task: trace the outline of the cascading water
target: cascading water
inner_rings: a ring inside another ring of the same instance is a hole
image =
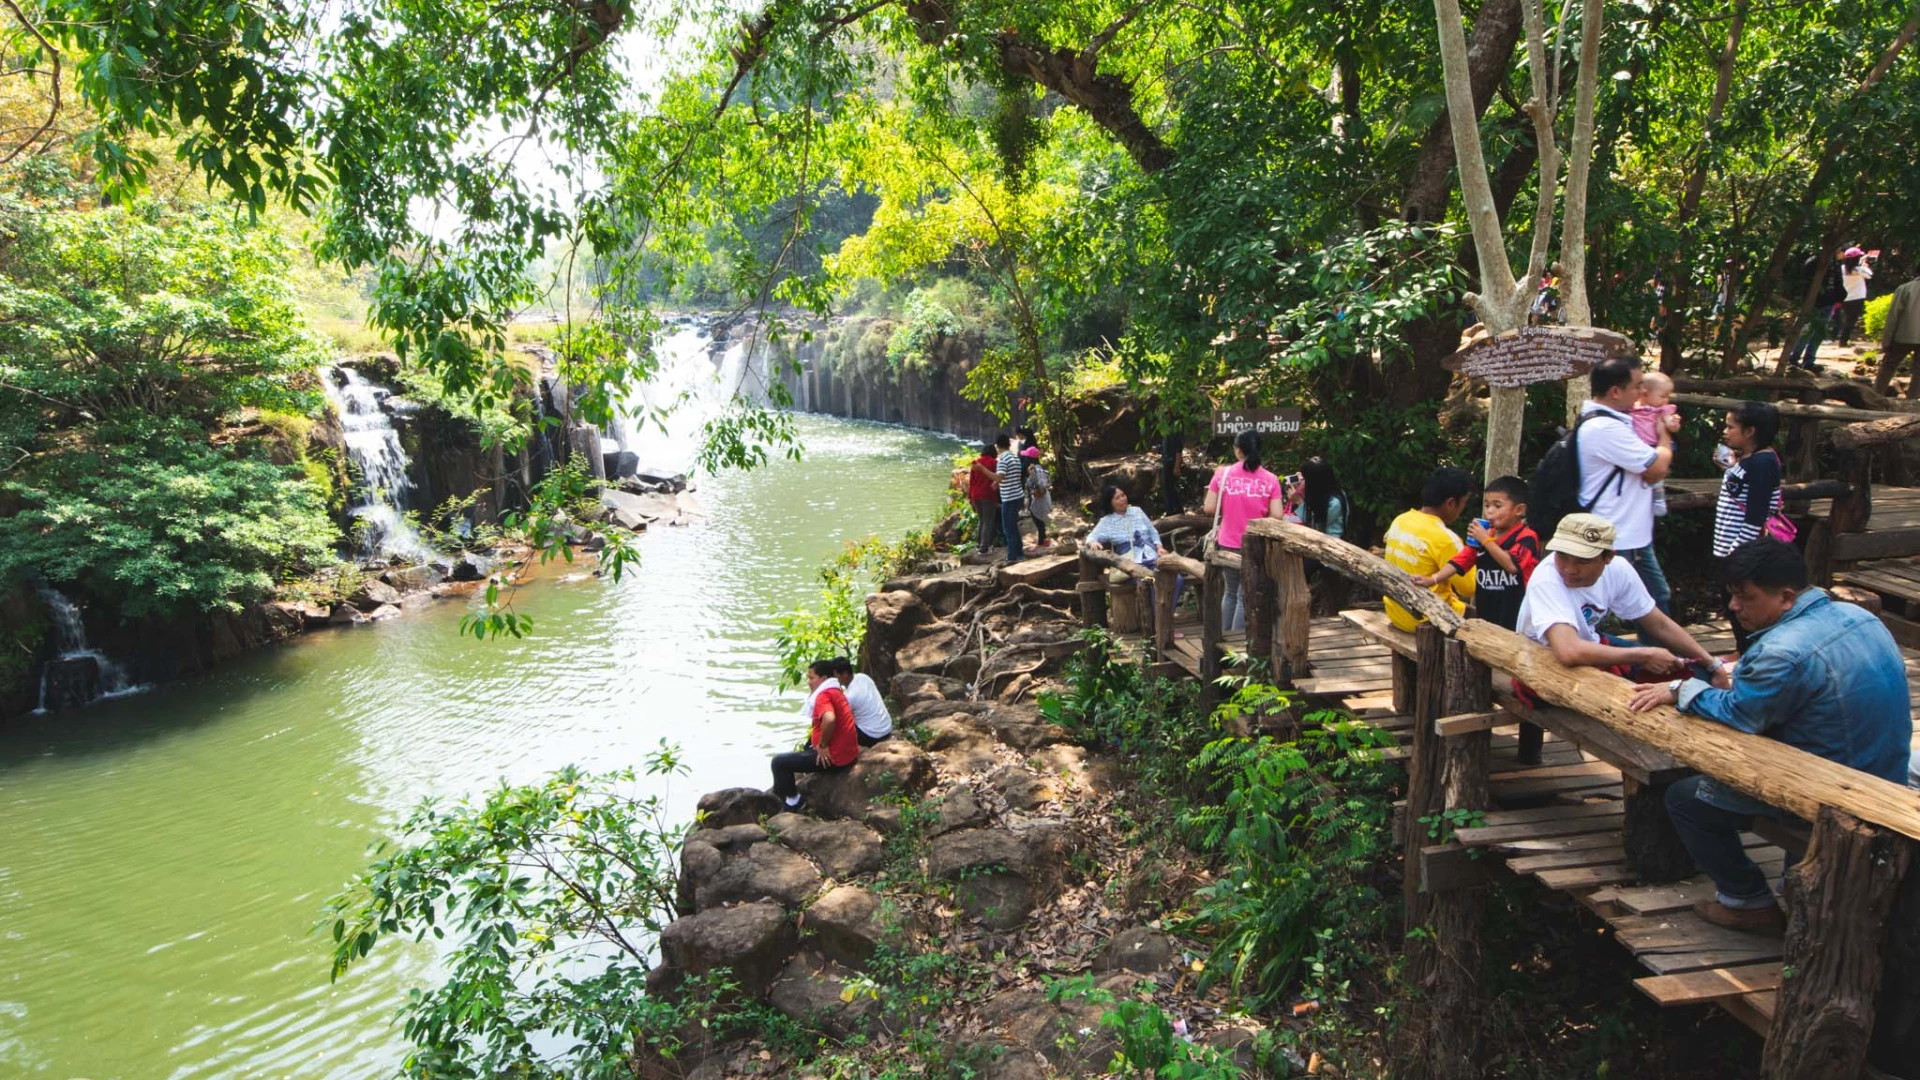
[[[66,596],[52,589],[42,589],[39,594],[49,616],[56,656],[43,667],[37,713],[82,706],[101,699],[122,696],[144,690],[144,686],[133,683],[122,666],[103,653],[88,646],[82,613]]]
[[[350,458],[361,474],[350,514],[361,523],[361,554],[369,559],[398,556],[420,561],[432,554],[403,513],[410,508],[413,485],[408,473],[410,462],[389,413],[400,403],[389,388],[365,379],[352,368],[342,366],[323,370],[322,382],[339,415]]]
[[[608,434],[622,450],[636,454],[641,472],[657,475],[685,474],[691,471],[699,453],[702,428],[737,400],[763,397],[753,376],[763,353],[756,336],[718,344],[706,326],[696,322],[671,328],[656,343],[657,370],[646,383],[627,392]]]

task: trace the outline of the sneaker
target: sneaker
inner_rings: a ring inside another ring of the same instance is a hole
[[[792,803],[785,803],[783,799],[784,809],[786,812],[799,813],[806,811],[809,807],[806,801],[802,795]]]
[[[1714,900],[1702,900],[1695,903],[1692,908],[1703,920],[1713,925],[1738,931],[1777,934],[1783,933],[1785,928],[1785,914],[1776,901],[1762,908],[1729,908]]]

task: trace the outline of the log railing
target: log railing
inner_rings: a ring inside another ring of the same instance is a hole
[[[1174,607],[1176,579],[1183,576],[1199,588],[1208,570],[1197,560],[1171,553],[1161,556],[1152,569],[1129,557],[1101,548],[1083,546],[1079,552],[1079,587],[1083,625],[1110,629],[1116,633],[1145,632],[1160,659],[1166,659],[1174,647]],[[1118,570],[1130,579],[1126,585],[1110,585],[1107,579],[1110,570]]]
[[[1458,843],[1433,843],[1423,820],[1445,810],[1487,808],[1488,724],[1468,722],[1488,712],[1496,672],[1518,677],[1547,702],[1615,742],[1650,747],[1717,780],[1813,823],[1806,858],[1787,874],[1786,981],[1778,999],[1764,1054],[1762,1075],[1772,1080],[1813,1076],[1858,1077],[1869,1065],[1901,1075],[1920,1058],[1920,869],[1920,792],[1843,766],[1771,739],[1750,735],[1665,707],[1638,713],[1627,708],[1632,683],[1596,669],[1565,667],[1544,647],[1479,619],[1463,619],[1411,578],[1368,552],[1298,525],[1266,519],[1248,524],[1241,564],[1249,609],[1249,651],[1266,642],[1279,675],[1296,678],[1306,671],[1305,589],[1291,586],[1293,572],[1309,559],[1365,584],[1425,620],[1414,637],[1413,659],[1394,652],[1394,702],[1414,717],[1403,832],[1408,930],[1409,970],[1425,993],[1415,1026],[1449,1035],[1423,1041],[1435,1076],[1474,1076],[1460,1032],[1476,1030],[1481,1009],[1477,984],[1482,893]],[[1663,817],[1659,787],[1630,786],[1647,815]]]

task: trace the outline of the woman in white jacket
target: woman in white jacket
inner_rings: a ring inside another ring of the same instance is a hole
[[[1838,340],[1842,347],[1850,346],[1852,333],[1861,327],[1869,281],[1874,274],[1865,253],[1858,246],[1849,248],[1843,253],[1841,262],[1843,283],[1845,290]]]

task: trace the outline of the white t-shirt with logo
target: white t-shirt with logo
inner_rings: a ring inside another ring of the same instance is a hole
[[[1616,551],[1628,551],[1651,546],[1653,539],[1653,489],[1640,475],[1657,461],[1657,451],[1635,436],[1628,416],[1591,400],[1582,404],[1582,417],[1597,412],[1605,415],[1578,428],[1578,453],[1581,482],[1580,501],[1591,506],[1590,512],[1609,521],[1616,528]],[[1624,471],[1616,477],[1616,467]]]
[[[1629,622],[1644,617],[1656,607],[1652,597],[1628,561],[1615,555],[1594,585],[1578,589],[1568,586],[1560,574],[1557,555],[1548,552],[1530,578],[1516,622],[1516,632],[1542,644],[1547,644],[1547,629],[1556,624],[1568,624],[1582,640],[1596,644],[1602,641],[1597,626],[1610,613]]]
[[[892,722],[881,695],[871,677],[864,673],[856,673],[843,690],[852,710],[856,727],[872,739],[885,738],[891,734]]]

